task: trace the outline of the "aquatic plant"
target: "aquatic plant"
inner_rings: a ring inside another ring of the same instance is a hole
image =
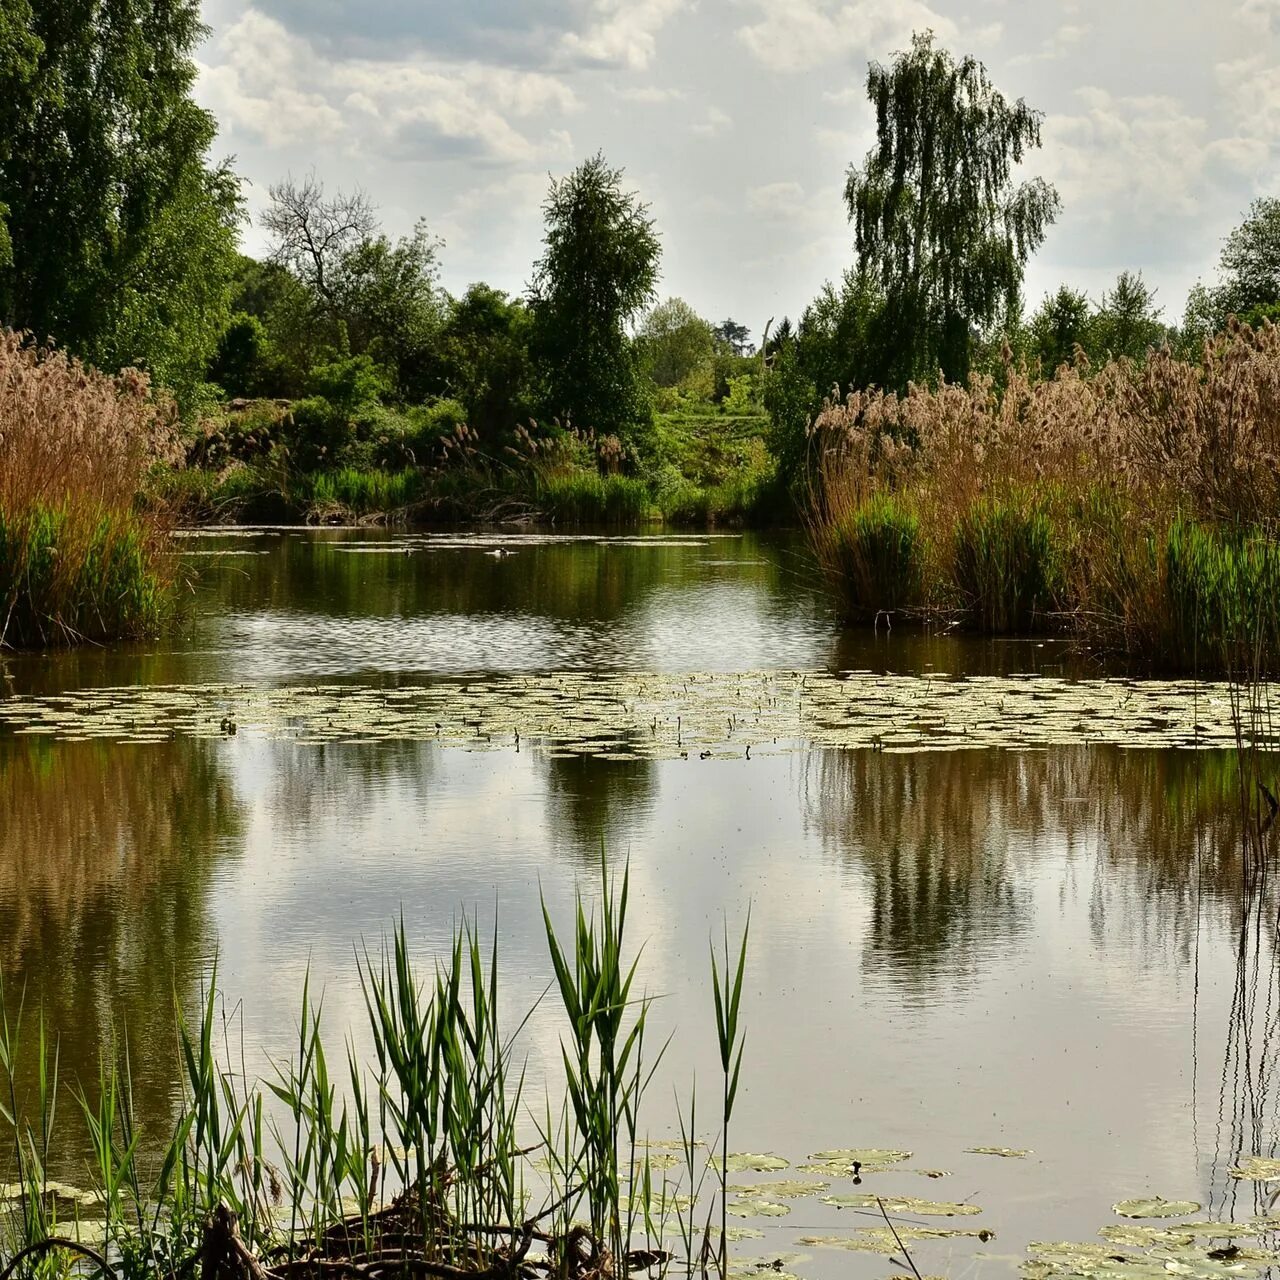
[[[90,1161],[87,1189],[52,1182],[50,1153],[58,1105],[57,1043],[38,1022],[32,1067],[23,1061],[23,1007],[11,1017],[0,989],[0,1134],[16,1166],[16,1182],[0,1186],[0,1274],[30,1280],[61,1276],[81,1258],[124,1280],[184,1274],[191,1268],[261,1280],[328,1276],[354,1268],[361,1277],[422,1274],[445,1280],[467,1277],[580,1280],[665,1267],[661,1214],[681,1199],[665,1181],[658,1187],[645,1139],[643,1097],[662,1055],[644,1052],[649,999],[634,993],[639,961],[623,955],[630,877],[612,875],[602,855],[597,907],[578,895],[571,943],[563,945],[544,903],[547,942],[566,1023],[561,1121],[554,1124],[550,1091],[539,1142],[520,1147],[525,1079],[513,1046],[525,1022],[505,1033],[499,1019],[499,959],[496,938],[486,952],[474,921],[464,916],[425,980],[414,965],[403,919],[380,951],[357,956],[374,1055],[366,1066],[349,1046],[343,1071],[331,1072],[322,1030],[322,1007],[305,979],[294,1053],[265,1084],[252,1082],[218,997],[216,965],[193,1022],[176,1012],[183,1087],[154,1171],[143,1165],[144,1135],[135,1110],[128,1043],[103,1050],[97,1085],[76,1095]],[[713,975],[731,1046],[741,1040],[737,1022],[746,934],[735,979]],[[34,1074],[38,1087],[30,1109],[16,1083]]]
[[[1042,506],[1016,497],[1005,500],[981,498],[961,514],[954,533],[952,576],[969,623],[980,630],[993,633],[1024,633],[1045,628],[1062,590],[1062,570],[1052,520]]]
[[[815,547],[820,561],[836,585],[843,612],[851,618],[870,619],[918,608],[921,604],[924,567],[924,551],[919,520],[899,499],[886,494],[876,494],[833,520],[813,525]]]
[[[145,376],[129,369],[115,379],[101,375],[56,350],[42,350],[12,331],[0,331],[0,646],[31,647],[138,636],[156,631],[172,603],[172,562],[163,556],[163,521],[157,513],[136,510],[136,499],[151,461],[166,452],[172,437],[169,411],[152,394]]]
[[[1265,603],[1274,524],[1280,512],[1280,330],[1266,322],[1256,330],[1240,324],[1206,345],[1203,361],[1192,363],[1158,351],[1140,367],[1121,359],[1097,369],[1064,367],[1047,380],[1009,361],[1000,378],[974,375],[965,385],[913,386],[902,396],[871,390],[828,400],[810,427],[810,541],[838,597],[853,616],[866,616],[866,556],[841,556],[859,512],[882,500],[916,523],[921,556],[920,600],[936,618],[961,617],[983,630],[1034,629],[1045,625],[1047,609],[1060,629],[1096,648],[1119,649],[1161,665],[1223,667],[1229,642]],[[1182,621],[1172,630],[1162,624],[1171,607]]]

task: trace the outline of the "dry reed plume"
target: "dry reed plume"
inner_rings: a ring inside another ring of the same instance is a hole
[[[1123,359],[1091,371],[1083,358],[1044,381],[1007,359],[1002,379],[975,375],[967,385],[912,386],[904,397],[872,390],[829,399],[811,426],[811,537],[821,562],[842,591],[850,615],[882,610],[872,564],[887,545],[900,563],[905,554],[922,580],[916,610],[927,616],[965,619],[988,630],[1025,630],[1028,616],[1116,648],[1177,662],[1191,635],[1220,607],[1223,582],[1242,573],[1255,595],[1270,580],[1273,543],[1258,551],[1259,539],[1280,513],[1280,329],[1266,323],[1256,330],[1240,324],[1205,346],[1202,363],[1181,361],[1164,349],[1140,366]],[[1175,630],[1152,630],[1179,590],[1178,566],[1193,563],[1192,601],[1174,599]],[[1208,529],[1212,542],[1188,545]],[[1247,542],[1248,565],[1238,561]]]
[[[162,557],[159,519],[135,511],[136,499],[151,462],[169,452],[173,439],[172,411],[154,396],[145,375],[131,369],[112,379],[57,350],[39,348],[18,333],[0,330],[0,646],[46,645],[141,634],[154,629],[163,613],[168,576]]]

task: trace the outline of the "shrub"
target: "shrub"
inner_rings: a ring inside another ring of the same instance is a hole
[[[355,438],[354,424],[348,414],[322,396],[312,396],[294,403],[284,433],[295,467],[304,472],[334,463]]]

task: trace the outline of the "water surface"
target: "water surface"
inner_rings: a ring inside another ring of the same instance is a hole
[[[304,973],[322,986],[333,1039],[364,1032],[352,949],[381,938],[400,912],[422,957],[441,948],[461,907],[499,925],[512,1024],[550,980],[538,900],[565,920],[576,885],[590,886],[602,844],[632,866],[635,938],[658,1025],[676,1032],[652,1099],[655,1136],[672,1130],[672,1088],[717,1087],[707,978],[707,939],[751,914],[747,1067],[732,1146],[802,1161],[813,1150],[851,1146],[903,1148],[947,1179],[880,1173],[871,1190],[980,1204],[995,1240],[921,1243],[921,1271],[1010,1271],[1032,1240],[1091,1239],[1120,1198],[1157,1194],[1243,1217],[1262,1205],[1262,1189],[1226,1176],[1239,1154],[1273,1154],[1274,1116],[1265,1081],[1245,1074],[1270,1052],[1272,954],[1264,950],[1257,989],[1239,985],[1240,899],[1235,765],[1229,750],[1191,749],[1230,713],[1221,690],[1100,679],[1048,643],[1003,644],[897,632],[842,634],[796,544],[742,536],[635,539],[476,539],[281,530],[184,539],[185,560],[198,571],[184,635],[164,644],[3,659],[0,713],[0,974],[60,1028],[63,1070],[88,1081],[109,1038],[128,1035],[142,1114],[162,1132],[179,1086],[172,1038],[174,996],[191,1007],[214,964],[252,1061],[288,1057]],[[795,1235],[841,1233],[871,1220],[804,1198],[744,1252],[786,1251]],[[558,1055],[556,1010],[544,1000],[522,1037],[534,1080]],[[809,1250],[800,1275],[885,1274],[884,1258]],[[931,739],[913,727],[942,692],[950,725]],[[879,715],[892,731],[848,745],[846,723]],[[1031,1149],[1025,1160],[968,1154],[976,1145]],[[819,715],[810,686],[833,691]],[[81,1153],[61,1151],[73,1180]]]

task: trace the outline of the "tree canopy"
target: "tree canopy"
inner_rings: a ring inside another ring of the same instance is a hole
[[[207,155],[217,133],[214,118],[190,99],[196,70],[190,55],[204,34],[197,0],[90,0],[76,5],[7,0],[0,17],[0,198],[7,230],[0,245],[0,321],[56,340],[104,369],[138,364],[184,395],[194,392],[226,322],[240,204],[238,183],[225,165],[212,165]]]
[[[627,327],[654,298],[661,246],[646,204],[622,187],[623,170],[611,168],[599,152],[561,180],[553,180],[543,207],[545,223],[544,254],[535,266],[530,292],[535,348],[546,378],[546,412],[583,427],[631,438],[650,417]]]
[[[1041,243],[1060,206],[1056,190],[1038,178],[1015,184],[1013,170],[1040,141],[1040,115],[1020,100],[1011,104],[992,85],[984,67],[970,56],[957,62],[926,33],[914,35],[911,48],[887,66],[872,62],[866,88],[876,113],[877,141],[860,168],[849,168],[845,191],[848,214],[855,226],[858,267],[877,281],[885,297],[883,350],[889,355],[884,381],[900,387],[911,379],[932,377],[939,369],[951,380],[967,375],[971,331],[988,327],[1018,294],[1027,257]]]

